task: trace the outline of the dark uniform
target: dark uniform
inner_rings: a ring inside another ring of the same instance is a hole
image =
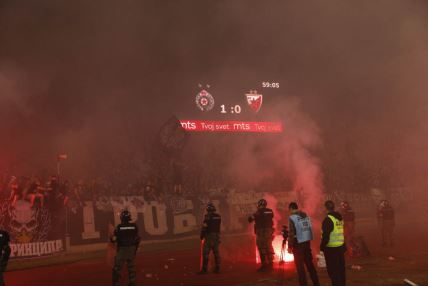
[[[10,240],[9,234],[6,231],[0,230],[0,286],[4,286],[5,284],[3,276],[3,274],[6,270],[11,251],[9,244]]]
[[[328,274],[332,282],[332,286],[346,286],[346,278],[345,259],[344,255],[346,251],[345,241],[344,243],[343,219],[340,213],[334,211],[334,203],[328,200],[325,204],[328,212],[327,216],[322,223],[322,238],[320,248],[320,250],[324,252]]]
[[[248,218],[249,222],[255,221],[254,229],[256,236],[256,243],[259,253],[262,266],[257,270],[262,271],[268,270],[273,268],[274,251],[272,245],[274,229],[273,226],[273,217],[274,215],[271,209],[267,208],[267,201],[263,199],[258,202],[258,208],[257,212]]]
[[[298,210],[298,206],[296,202],[291,202],[289,208],[291,215],[289,218],[289,252],[292,252],[294,256],[294,260],[299,279],[299,286],[307,286],[305,266],[308,271],[314,286],[318,286],[320,285],[316,270],[314,265],[310,242],[313,238],[313,234],[311,221],[307,214]]]
[[[201,231],[200,238],[203,242],[202,255],[202,264],[201,273],[206,273],[208,265],[209,257],[210,252],[213,251],[215,259],[215,273],[219,273],[220,269],[220,264],[221,260],[219,251],[220,239],[221,220],[221,216],[215,212],[216,210],[213,204],[208,204],[207,209],[207,214],[205,215]]]
[[[388,245],[392,246],[394,242],[393,239],[393,235],[395,224],[395,216],[394,209],[389,205],[388,201],[384,200],[379,206],[377,214],[378,219],[379,227],[381,231],[382,243],[383,247]]]
[[[345,201],[341,203],[341,207],[339,211],[342,216],[344,223],[344,233],[345,241],[347,246],[351,246],[353,242],[353,240],[355,233],[355,214],[348,202]]]
[[[117,253],[115,258],[112,276],[113,286],[120,286],[121,271],[124,263],[126,262],[127,264],[129,279],[129,286],[135,286],[136,275],[135,264],[135,258],[138,247],[140,240],[138,233],[138,228],[136,224],[130,222],[131,218],[128,211],[123,211],[121,215],[121,223],[116,227],[112,241],[117,243]]]

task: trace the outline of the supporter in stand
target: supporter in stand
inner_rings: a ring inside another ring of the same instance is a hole
[[[89,186],[87,190],[89,191],[90,199],[93,201],[97,201],[98,195],[99,187],[96,180],[92,180],[92,181]]]
[[[51,206],[54,204],[58,197],[59,190],[60,186],[58,178],[56,175],[52,175],[49,179],[46,184],[45,193],[45,200],[49,202],[47,203]]]
[[[167,203],[170,210],[174,213],[181,213],[185,211],[186,211],[187,207],[186,199],[184,195],[182,190],[181,185],[178,185],[174,186],[174,193],[168,196],[167,199]]]
[[[72,199],[73,200],[77,201],[80,206],[82,206],[83,200],[84,187],[84,183],[83,180],[79,180],[77,184],[73,189],[73,191],[71,195]]]
[[[156,193],[156,190],[154,184],[150,181],[149,180],[147,184],[145,187],[143,195],[144,196],[144,200],[148,202],[149,203],[153,201],[158,201],[158,197]]]
[[[26,196],[29,200],[32,208],[34,206],[37,198],[40,205],[42,207],[44,206],[44,202],[45,196],[44,198],[44,193],[45,187],[44,189],[41,185],[40,179],[36,176],[32,178],[25,190]]]
[[[21,186],[18,182],[18,179],[14,176],[12,176],[11,180],[9,183],[9,187],[11,191],[10,199],[12,203],[12,205],[15,205],[17,200],[23,199],[23,190]]]
[[[87,201],[92,201],[94,196],[93,197],[92,187],[92,183],[88,183],[87,181],[82,181],[81,190],[81,194],[80,192],[82,202]]]
[[[61,201],[64,206],[67,205],[68,201],[69,201],[70,185],[68,180],[65,180],[60,186],[59,188],[58,199]]]

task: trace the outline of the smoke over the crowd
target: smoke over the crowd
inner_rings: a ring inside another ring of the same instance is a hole
[[[317,207],[323,192],[322,179],[322,172],[317,155],[322,145],[319,128],[315,122],[302,111],[301,101],[294,97],[289,97],[271,103],[272,106],[265,107],[272,111],[272,119],[284,121],[284,135],[262,138],[255,136],[245,138],[242,142],[235,145],[236,152],[235,156],[229,156],[230,160],[228,167],[229,173],[245,182],[247,189],[256,186],[265,192],[274,191],[288,191],[292,190],[296,201],[305,202],[305,206],[312,213]]]
[[[158,129],[172,115],[193,108],[194,95],[191,90],[200,82],[211,82],[220,78],[238,82],[245,79],[257,81],[275,80],[281,83],[281,91],[270,108],[270,116],[284,120],[284,133],[282,137],[210,137],[206,142],[225,144],[219,152],[227,158],[210,157],[203,160],[224,162],[229,177],[235,173],[238,181],[230,184],[246,187],[266,184],[265,174],[278,177],[276,188],[290,188],[306,199],[307,208],[312,208],[320,199],[323,184],[328,191],[362,192],[374,187],[388,190],[399,187],[415,190],[427,187],[423,172],[428,159],[427,90],[428,54],[427,3],[423,1],[364,1],[350,2],[336,1],[288,2],[271,4],[265,1],[192,1],[183,2],[135,1],[120,2],[110,1],[37,2],[1,1],[0,9],[0,168],[29,175],[44,168],[54,172],[56,155],[64,151],[70,155],[64,171],[71,176],[78,177],[112,174],[112,169],[122,168],[144,173]]]

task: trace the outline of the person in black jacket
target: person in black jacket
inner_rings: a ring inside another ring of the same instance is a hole
[[[336,212],[334,203],[331,201],[325,201],[325,207],[327,211],[327,215],[322,224],[322,238],[320,248],[320,250],[324,252],[328,274],[332,282],[332,286],[346,286],[345,265],[345,261],[344,254],[346,250],[344,239],[343,219],[340,213]]]
[[[355,232],[355,213],[348,202],[346,201],[342,201],[340,205],[340,207],[339,211],[342,216],[344,223],[344,232],[345,242],[348,247],[351,247],[354,238]]]
[[[274,229],[273,226],[273,211],[267,207],[267,202],[264,198],[258,201],[257,212],[248,218],[248,222],[255,222],[254,228],[256,236],[256,243],[259,253],[262,266],[257,271],[267,271],[273,269],[273,263],[274,251],[272,245]]]
[[[121,271],[124,263],[126,262],[127,264],[129,279],[129,286],[135,286],[136,281],[135,258],[138,247],[140,242],[140,238],[138,232],[138,228],[136,224],[131,222],[131,213],[127,210],[123,210],[120,216],[122,222],[117,226],[111,239],[111,241],[117,244],[117,253],[115,259],[112,276],[113,286],[120,286]]]
[[[11,251],[9,244],[10,242],[10,238],[9,233],[3,230],[0,230],[0,286],[4,286],[5,284],[3,274],[6,270]]]
[[[203,242],[202,257],[203,255],[202,266],[200,273],[203,274],[207,272],[209,256],[211,250],[213,251],[215,260],[215,268],[214,272],[219,274],[220,270],[220,254],[219,250],[220,240],[221,216],[216,212],[216,208],[212,203],[208,203],[206,210],[207,212],[204,218],[201,231],[200,238]]]
[[[387,200],[382,200],[379,205],[378,208],[377,214],[379,229],[381,230],[382,244],[384,246],[393,246],[394,241],[393,239],[393,235],[395,224],[395,215],[394,210],[391,206]]]

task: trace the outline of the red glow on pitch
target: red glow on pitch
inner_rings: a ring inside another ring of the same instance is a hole
[[[288,253],[287,248],[288,250],[288,240],[286,243],[283,250],[282,247],[283,239],[282,235],[279,235],[275,236],[273,241],[272,244],[275,255],[274,256],[274,261],[276,262],[280,262],[282,257],[282,261],[287,262],[293,262],[294,258],[293,254]],[[260,263],[259,252],[258,254],[257,246],[256,248],[256,264]],[[281,251],[282,253],[283,251],[282,255],[281,257]]]

